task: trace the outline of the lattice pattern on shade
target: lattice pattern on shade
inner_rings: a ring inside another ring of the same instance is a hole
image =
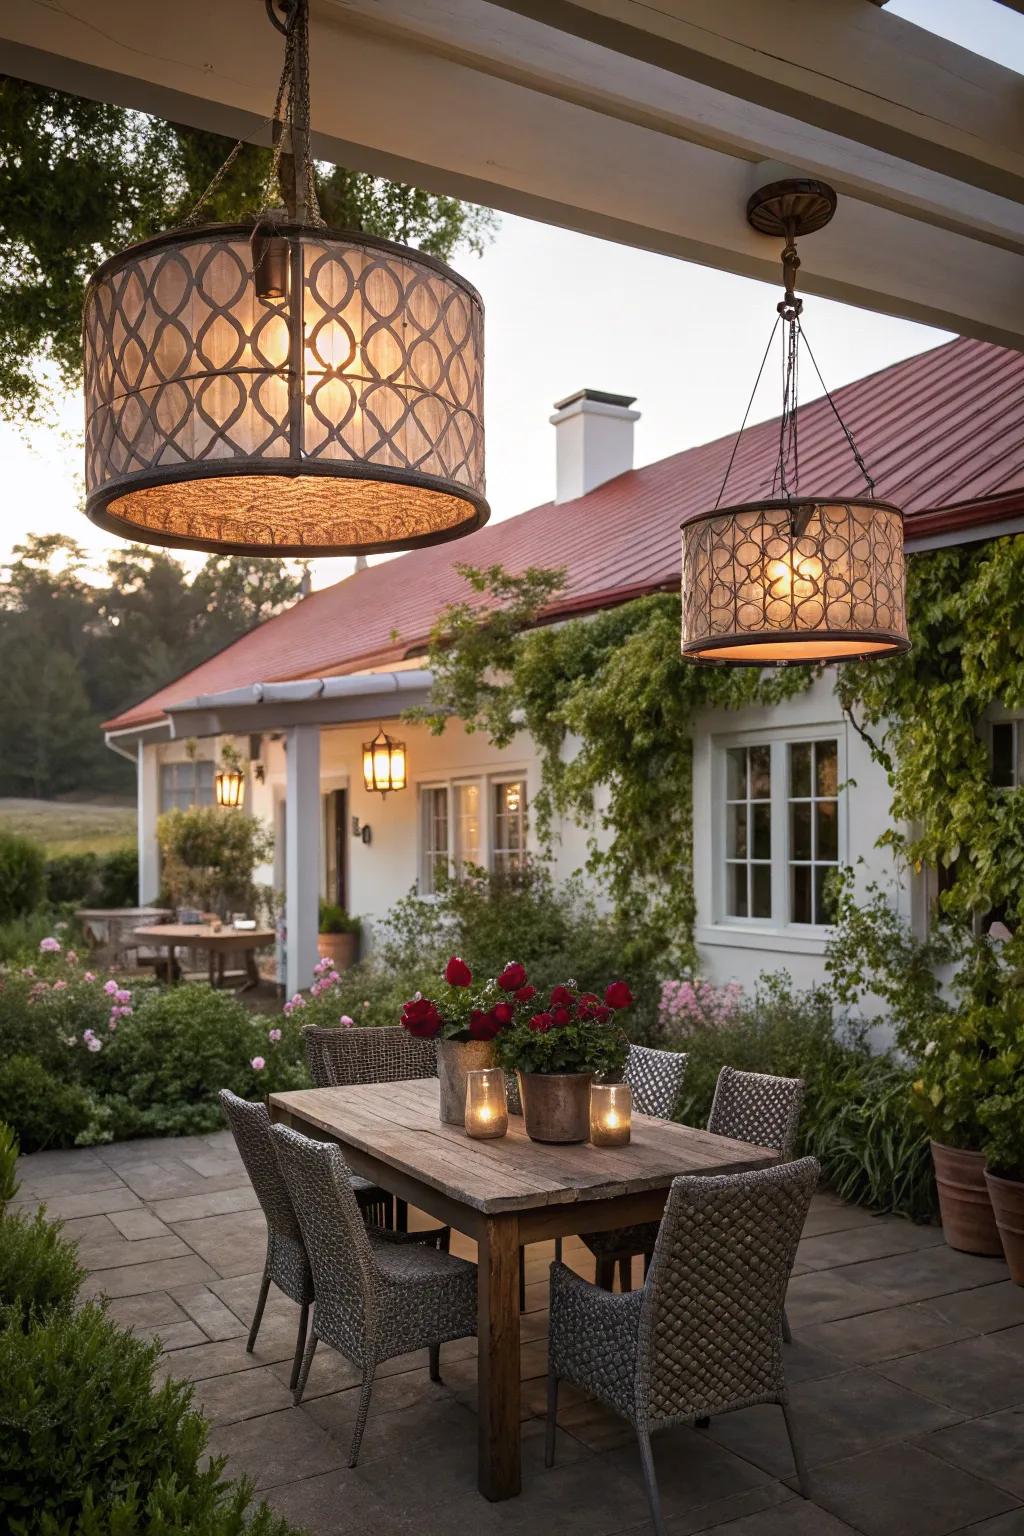
[[[783,501],[722,510],[684,524],[682,532],[682,648],[691,659],[768,665],[775,661],[844,660],[907,649],[902,513],[887,504],[867,501],[805,501],[798,504],[812,507],[805,529],[793,535],[791,506]]]
[[[90,284],[85,311],[86,474],[89,516],[102,525],[160,542],[253,551],[384,549],[454,537],[486,522],[482,413],[482,307],[476,291],[440,263],[370,237],[291,229],[300,314],[290,315],[291,299],[263,300],[255,292],[251,231],[234,225],[182,231],[144,243],[105,264]]]

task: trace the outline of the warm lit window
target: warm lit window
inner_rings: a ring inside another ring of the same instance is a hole
[[[449,837],[449,792],[447,786],[421,788],[421,847],[422,851],[421,868],[421,891],[426,894],[434,894],[448,872],[450,848]]]
[[[194,806],[214,804],[214,764],[212,760],[185,761],[166,763],[160,765],[159,803],[161,813],[173,809],[186,810]]]
[[[772,918],[772,862],[771,748],[766,745],[729,748],[726,755],[726,915],[736,917]]]
[[[480,805],[481,799],[480,785],[476,782],[454,784],[453,788],[455,831],[455,845],[454,852],[456,864],[460,871],[467,865],[479,866],[482,862]]]
[[[493,857],[492,866],[495,872],[500,873],[523,867],[526,854],[526,782],[517,779],[493,784]]]
[[[838,743],[834,740],[793,743],[789,744],[789,860],[790,922],[807,924],[827,924],[833,920],[834,913],[827,888],[828,876],[838,867]]]

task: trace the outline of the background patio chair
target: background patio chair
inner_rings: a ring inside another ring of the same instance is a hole
[[[398,1027],[370,1028],[347,1028],[309,1025],[302,1029],[307,1065],[315,1086],[322,1087],[394,1082],[436,1076],[437,1057],[435,1041],[417,1039]],[[394,1222],[387,1223],[404,1232],[408,1224],[408,1209],[406,1201],[394,1199]]]
[[[672,1119],[689,1063],[687,1053],[651,1049],[631,1044],[623,1077],[632,1089],[634,1111],[662,1119]],[[660,1223],[647,1222],[620,1229],[581,1235],[583,1241],[596,1258],[595,1282],[606,1290],[612,1291],[616,1264],[619,1270],[621,1290],[631,1290],[633,1256],[643,1254],[647,1269],[657,1238]]]
[[[476,1334],[477,1266],[439,1250],[441,1232],[400,1234],[365,1227],[352,1190],[351,1175],[338,1146],[311,1140],[281,1125],[273,1126],[271,1136],[311,1262],[316,1297],[312,1325],[295,1388],[294,1401],[300,1403],[318,1340],[323,1339],[362,1369],[362,1386],[348,1465],[355,1466],[366,1421],[376,1366],[385,1360],[425,1347],[429,1349],[430,1379],[440,1381],[439,1360],[441,1342]]]
[[[806,1470],[789,1411],[782,1359],[780,1320],[789,1276],[820,1166],[811,1158],[765,1170],[719,1177],[680,1177],[673,1182],[650,1269],[641,1290],[623,1295],[607,1293],[556,1262],[551,1278],[546,1466],[553,1465],[559,1380],[565,1380],[593,1394],[635,1426],[655,1533],[665,1536],[649,1435],[654,1429],[758,1404],[777,1403],[782,1407],[802,1494],[807,1497]]]
[[[794,1157],[804,1092],[804,1081],[742,1071],[724,1065],[720,1070],[707,1127],[709,1132],[769,1148],[777,1149],[782,1159],[788,1161]],[[792,1337],[787,1315],[783,1309],[782,1320],[783,1337],[788,1344]]]

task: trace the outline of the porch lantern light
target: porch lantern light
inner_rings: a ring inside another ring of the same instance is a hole
[[[459,538],[486,523],[483,436],[483,307],[476,290],[443,262],[368,234],[327,229],[318,209],[309,141],[308,0],[265,0],[269,16],[286,38],[284,69],[273,118],[275,149],[264,207],[237,224],[201,224],[196,217],[224,171],[218,172],[185,226],[132,246],[104,262],[88,284],[84,317],[87,516],[100,527],[139,542],[223,553],[325,556],[406,549]],[[267,208],[279,180],[287,206]]]
[[[876,499],[873,479],[821,376],[800,322],[802,302],[794,293],[799,262],[794,240],[829,223],[836,206],[836,193],[817,181],[782,181],[763,188],[749,199],[747,219],[759,232],[783,236],[784,296],[754,388],[755,393],[777,329],[784,327],[783,400],[778,459],[771,493],[764,500],[722,508],[720,504],[753,400],[752,394],[714,508],[687,520],[682,527],[682,655],[697,663],[765,666],[839,662],[892,655],[909,649],[905,610],[905,575],[902,513],[896,506]],[[799,487],[797,364],[802,341],[867,487],[867,495],[804,494]]]
[[[374,739],[362,747],[364,786],[368,792],[379,792],[383,797],[391,792],[405,789],[407,785],[407,760],[405,743],[395,741],[380,728]]]
[[[216,805],[227,808],[237,808],[241,806],[244,796],[244,773],[238,767],[223,767],[216,771],[214,781]]]

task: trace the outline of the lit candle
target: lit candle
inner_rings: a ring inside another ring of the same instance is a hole
[[[480,1139],[501,1137],[506,1134],[508,1127],[508,1115],[504,1071],[497,1066],[468,1072],[466,1078],[465,1130],[470,1137]]]
[[[630,1143],[632,1098],[630,1086],[625,1083],[592,1084],[590,1106],[590,1140],[595,1146],[610,1147],[624,1146]]]

